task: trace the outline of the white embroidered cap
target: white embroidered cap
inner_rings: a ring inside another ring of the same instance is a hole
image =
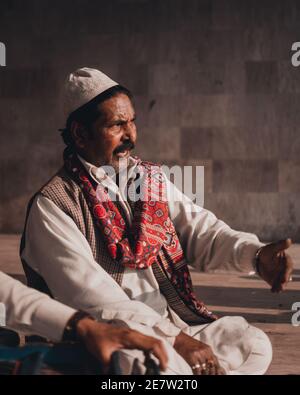
[[[99,70],[86,67],[75,70],[69,75],[66,80],[64,88],[64,113],[67,118],[71,113],[90,101],[94,98],[108,89],[119,84],[100,71]]]

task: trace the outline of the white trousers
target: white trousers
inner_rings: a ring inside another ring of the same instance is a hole
[[[209,345],[218,359],[221,365],[229,375],[262,375],[267,371],[272,359],[272,347],[269,339],[263,331],[251,325],[242,317],[235,317],[227,316],[209,324],[186,327],[183,331],[194,338]],[[136,329],[143,333],[163,340],[169,359],[167,370],[160,374],[173,375],[192,375],[193,371],[187,363],[166,340],[156,334],[152,328],[129,321],[127,323],[132,329]],[[134,359],[138,359],[138,365],[142,375],[145,371],[143,364],[144,360],[144,356],[143,352],[136,350],[123,350],[120,354],[120,362],[122,370],[125,374],[131,374]]]

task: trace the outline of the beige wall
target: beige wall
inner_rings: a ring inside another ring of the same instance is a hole
[[[0,6],[0,41],[6,44],[7,67],[0,67],[0,232],[19,232],[22,228],[26,203],[31,195],[60,165],[63,146],[56,128],[63,126],[60,110],[60,87],[66,73],[80,66],[97,67],[132,90],[135,95],[138,113],[139,138],[138,151],[143,158],[171,164],[205,164],[205,205],[235,228],[255,232],[265,240],[288,236],[300,241],[300,162],[299,158],[300,146],[299,114],[300,68],[291,67],[291,43],[300,40],[300,6],[297,0],[283,1],[157,0],[63,1],[18,1],[4,0]]]

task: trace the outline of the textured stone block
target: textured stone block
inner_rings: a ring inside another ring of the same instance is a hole
[[[42,141],[38,144],[32,144],[25,149],[22,156],[20,155],[17,162],[14,157],[1,160],[0,165],[0,173],[1,177],[0,186],[0,198],[2,202],[9,201],[12,197],[17,198],[25,194],[33,194],[61,167],[63,162],[62,158],[63,148],[62,143],[56,143],[50,144],[45,141]],[[30,153],[30,159],[28,159],[26,153]],[[13,181],[8,175],[12,173]]]
[[[153,52],[155,47],[156,41],[156,36],[150,32],[144,31],[140,33],[125,33],[121,35],[118,35],[118,44],[119,46],[117,55],[120,60],[124,59],[132,64],[148,64],[153,63]],[[110,53],[108,47],[106,53]],[[123,65],[123,62],[120,63]]]
[[[243,30],[244,56],[245,60],[250,61],[285,61],[290,63],[291,55],[292,54],[291,49],[292,43],[298,41],[299,33],[299,29],[294,28],[292,29],[290,25],[285,28],[279,28],[278,25],[273,27],[269,24],[265,24],[259,27],[251,26]]]
[[[153,22],[152,15],[152,9],[151,2],[142,0],[141,1],[119,0],[117,6],[113,2],[111,6],[113,13],[118,13],[118,19],[120,31],[129,32],[140,32],[147,31],[151,26]],[[116,12],[116,7],[118,11]]]
[[[184,82],[185,87],[185,91],[190,94],[218,94],[225,93],[225,79],[226,69],[224,64],[220,62],[218,63],[194,63],[188,62],[187,64],[181,67],[182,73],[182,78]]]
[[[19,158],[18,162],[12,159],[1,160],[0,165],[0,198],[2,202],[10,200],[10,198],[20,196],[25,191],[26,194],[28,172],[26,166],[20,166],[20,163],[26,163],[26,157],[24,156]],[[9,175],[9,174],[13,174],[13,182]]]
[[[242,2],[238,0],[231,0],[225,1],[213,0],[213,26],[215,29],[234,28],[238,29],[248,27],[261,27],[267,25],[274,27],[279,26],[283,26],[282,19],[283,8],[288,9],[289,5],[279,1],[265,0],[246,2]]]
[[[149,77],[148,72],[148,66],[145,64],[132,65],[132,64],[127,63],[120,68],[119,75],[119,83],[124,86],[128,88],[134,95],[146,95],[148,92]]]
[[[287,235],[300,238],[299,213],[299,163],[300,141],[299,110],[300,69],[292,67],[290,62],[292,42],[299,41],[299,26],[300,6],[297,0],[276,1],[266,0],[242,2],[238,0],[168,0],[160,1],[138,0],[117,0],[100,2],[96,0],[66,0],[62,3],[28,1],[24,4],[14,0],[1,2],[0,35],[7,48],[7,68],[0,68],[0,168],[1,178],[0,231],[16,231],[21,229],[26,200],[60,165],[63,148],[57,128],[64,126],[65,120],[61,113],[61,89],[65,76],[74,69],[83,66],[96,67],[127,87],[135,93],[139,137],[137,151],[145,159],[182,166],[192,164],[205,165],[205,204],[210,194],[216,209],[232,224],[270,239]],[[16,180],[17,188],[8,182],[12,177]],[[278,219],[278,198],[280,207]]]
[[[245,6],[245,4],[237,0],[230,0],[226,2],[215,0],[213,2],[213,28],[216,29],[237,28],[241,28],[246,26],[249,22],[247,15],[248,7]]]
[[[212,16],[212,0],[189,0],[188,2],[184,0],[165,0],[162,2],[150,2],[151,8],[151,19],[158,31],[174,31],[183,30],[191,26],[197,29],[197,28],[210,27],[212,22],[211,20]]]
[[[192,26],[195,30],[197,29],[212,28],[212,0],[189,0],[188,2],[184,0],[180,0],[178,3],[179,7],[177,7],[177,27],[184,30]],[[174,1],[171,6],[173,7]]]
[[[182,107],[185,102],[185,98],[181,96],[173,95],[174,96],[162,95],[155,95],[148,97],[148,102],[147,107],[146,114],[148,126],[153,128],[166,127],[179,127],[180,117]]]
[[[0,86],[1,98],[26,98],[30,100],[35,97],[41,97],[47,93],[49,96],[54,95],[56,89],[58,89],[57,82],[57,77],[54,72],[54,70],[48,69],[21,69],[5,67],[1,67],[0,72]]]
[[[212,159],[231,159],[233,158],[238,159],[277,159],[279,150],[278,143],[278,129],[274,128],[268,124],[262,125],[257,128],[251,125],[248,125],[230,128],[216,128],[213,130],[212,145]]]
[[[218,63],[243,62],[245,55],[245,50],[243,38],[243,29],[237,31],[231,28],[228,29],[222,30],[215,29],[213,30],[206,30],[202,31],[198,39],[194,41],[194,45],[197,45],[198,51],[198,62]]]
[[[300,193],[280,192],[279,195],[279,217],[278,228],[280,237],[286,238],[289,237],[295,242],[299,242],[300,240]]]
[[[248,61],[250,62],[246,62],[246,78],[247,76],[246,85],[246,89],[247,93],[261,93],[265,94],[276,93],[278,90],[279,79],[278,78],[278,70],[277,63],[272,61],[256,62],[252,62]]]
[[[13,196],[8,200],[2,201],[0,208],[0,228],[2,233],[21,233],[23,230],[25,220],[26,210],[27,205],[30,198],[30,194],[24,194],[20,196]]]
[[[279,223],[282,225],[288,225],[292,227],[296,224],[299,228],[300,218],[300,208],[299,204],[300,198],[300,193],[294,193],[280,192],[279,197]],[[297,236],[300,237],[300,234]]]
[[[275,226],[278,222],[279,202],[278,193],[236,193],[238,192],[227,193],[221,192],[223,193],[214,193],[208,195],[205,201],[205,207],[213,212],[219,218],[225,221],[229,225],[235,229],[243,231],[249,231],[250,226],[253,230],[256,225],[258,229],[264,227],[265,230],[268,226]]]
[[[278,192],[278,162],[274,160],[233,160],[217,161],[217,160],[213,162],[213,192],[232,192],[236,191],[240,192]]]
[[[63,68],[64,74],[66,75],[75,69],[86,66],[99,69],[105,73],[109,74],[113,79],[117,79],[119,70],[120,54],[120,50],[119,35],[115,33],[98,33],[81,35],[75,38],[75,40],[68,40],[58,44],[60,56],[56,53],[55,60],[57,62],[56,69],[60,64]],[[70,54],[66,60],[64,60],[66,48],[67,47]]]
[[[212,157],[212,142],[213,130],[209,128],[181,128],[181,137],[180,141],[181,151],[181,156],[184,160],[189,159],[208,159]]]
[[[156,64],[152,66],[149,72],[149,94],[153,96],[158,95],[172,95],[181,94],[181,95],[185,93],[185,87],[183,83],[183,78],[184,74],[178,64],[173,64]]]
[[[235,126],[251,128],[258,134],[261,127],[267,127],[274,130],[278,129],[278,116],[277,103],[278,95],[252,94],[248,94],[246,95],[234,95],[228,96],[226,104],[226,122],[224,126],[228,127],[231,126]]]
[[[293,67],[291,63],[291,60],[287,61],[278,63],[279,77],[279,92],[282,93],[295,94],[299,94],[300,92],[300,75],[299,68]]]
[[[155,39],[153,45],[152,52],[152,56],[151,63],[159,63],[157,64],[166,63],[178,63],[181,59],[183,55],[181,51],[181,38],[175,39],[174,35],[174,31],[169,32],[169,31],[166,32],[158,30],[153,32]]]
[[[300,96],[297,94],[284,94],[277,96],[276,103],[276,117],[279,133],[279,148],[280,146],[279,158],[287,160],[294,159],[299,160],[300,144],[300,136],[299,111],[299,102]]]
[[[231,110],[232,104],[232,98],[228,95],[187,95],[183,100],[182,98],[181,127],[223,127],[226,125],[230,125],[235,122],[235,113]]]
[[[136,151],[138,155],[142,158],[146,160],[150,160],[159,161],[163,164],[165,160],[172,160],[179,158],[180,154],[180,129],[175,127],[166,127],[152,128],[144,128],[140,129],[138,136],[137,150]],[[149,149],[150,146],[153,149]]]
[[[1,110],[6,115],[0,118],[0,126],[2,133],[0,133],[0,140],[4,143],[0,145],[1,158],[17,158],[24,155],[27,149],[33,144],[45,141],[59,141],[60,139],[58,128],[63,126],[62,118],[60,112],[61,108],[59,102],[53,103],[51,99],[46,100],[42,100],[35,99],[31,100],[25,99],[0,99]],[[47,114],[44,113],[47,109],[51,109]],[[46,156],[49,154],[46,151]]]
[[[277,57],[276,49],[277,45],[277,41],[275,39],[276,30],[269,27],[268,25],[264,27],[258,28],[257,27],[253,28],[253,27],[245,29],[243,36],[245,51],[246,60],[251,61],[258,61],[275,60]],[[265,45],[267,41],[268,45]]]
[[[279,191],[282,192],[295,192],[300,193],[300,162],[298,161],[280,161],[279,164]],[[299,204],[300,206],[300,202],[299,200]]]

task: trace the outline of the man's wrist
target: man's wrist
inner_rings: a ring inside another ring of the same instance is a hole
[[[76,311],[72,316],[67,323],[65,327],[62,340],[65,341],[70,342],[74,342],[79,341],[83,333],[82,334],[83,328],[87,325],[82,325],[82,322],[87,320],[92,321],[94,321],[94,318],[89,314],[85,312],[80,311]]]
[[[189,336],[184,333],[185,332],[180,331],[180,332],[175,338],[174,344],[173,347],[175,348],[179,346],[186,340],[186,336]]]

